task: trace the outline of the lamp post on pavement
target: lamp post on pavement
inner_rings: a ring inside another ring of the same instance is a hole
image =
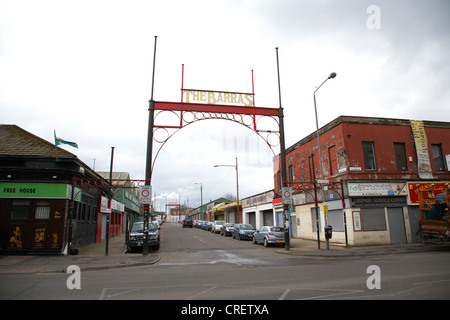
[[[323,172],[323,166],[322,162],[321,147],[319,130],[317,110],[316,99],[315,95],[318,90],[324,85],[327,80],[335,78],[337,74],[334,72],[332,72],[325,81],[323,81],[321,85],[317,87],[313,94],[314,102],[315,113],[316,127],[316,132],[318,148],[319,158],[320,174],[320,178],[323,184],[324,179]],[[318,206],[318,202],[316,190],[316,181],[314,177],[314,183],[315,187],[314,186],[315,195],[316,199],[315,200],[316,215],[317,223],[317,227],[318,245],[320,250],[319,227],[319,221]],[[329,240],[326,236],[327,245],[327,249],[329,249]],[[325,225],[327,225],[327,218],[325,214],[324,215],[325,221]],[[314,167],[314,158],[312,153],[313,169]],[[314,171],[313,174],[315,176]]]
[[[238,173],[238,159],[236,156],[235,161],[235,165],[214,165],[214,167],[234,167],[236,171],[236,192],[237,196],[236,205],[236,220],[240,213],[239,206],[239,192]]]
[[[201,215],[202,215],[201,218],[203,221],[205,218],[205,217],[203,213],[203,207],[202,209],[203,204],[202,195],[202,183],[193,183],[196,184],[200,184],[201,200],[201,207],[200,205]]]

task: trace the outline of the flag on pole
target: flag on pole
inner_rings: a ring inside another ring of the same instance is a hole
[[[54,130],[55,145],[66,144],[67,144],[73,147],[78,148],[78,144],[74,142],[67,141],[57,137],[56,135],[56,131]]]

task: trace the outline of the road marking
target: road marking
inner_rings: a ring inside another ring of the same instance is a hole
[[[213,287],[212,287],[208,289],[202,291],[191,296],[184,299],[185,300],[189,300],[193,299],[198,296],[208,292],[216,289],[217,287],[215,286]]]
[[[206,244],[206,242],[196,236],[193,236],[194,238],[198,240],[204,244]]]
[[[291,290],[292,289],[286,289],[283,293],[278,299],[279,300],[284,300],[284,299],[288,294]]]

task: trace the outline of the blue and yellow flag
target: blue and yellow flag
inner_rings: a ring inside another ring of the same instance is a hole
[[[78,144],[74,142],[66,141],[62,139],[57,137],[56,135],[56,131],[54,130],[55,145],[66,144],[67,144],[73,147],[78,148]]]

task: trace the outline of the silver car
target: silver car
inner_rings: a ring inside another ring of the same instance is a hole
[[[277,226],[263,226],[253,234],[253,242],[254,244],[259,243],[263,243],[266,248],[270,244],[277,244],[284,245],[285,243],[285,230],[283,227]]]
[[[225,223],[225,221],[217,220],[212,224],[211,231],[213,233],[220,233],[220,231],[222,227]]]

